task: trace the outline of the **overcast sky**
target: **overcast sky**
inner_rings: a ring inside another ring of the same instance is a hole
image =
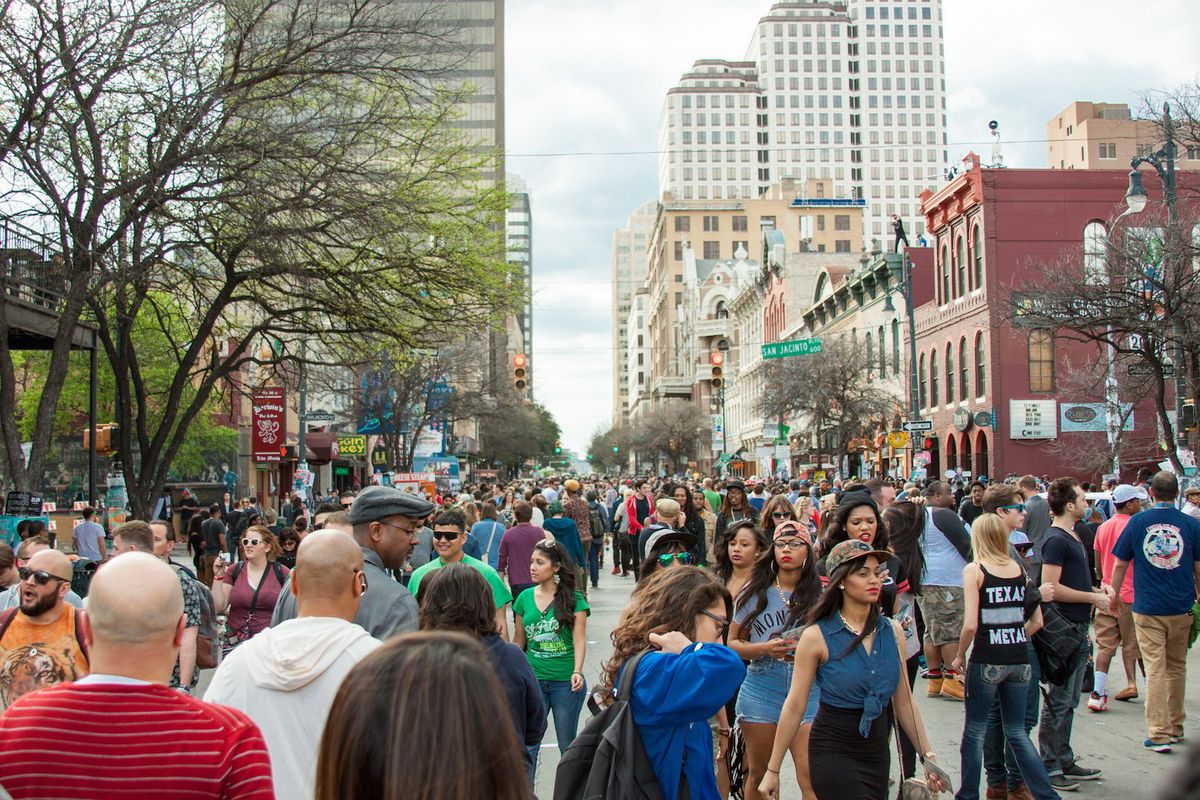
[[[770,0],[507,0],[506,67],[508,170],[524,177],[530,186],[533,218],[534,316],[532,358],[535,398],[550,409],[562,428],[564,446],[583,452],[593,432],[612,423],[610,237],[639,205],[656,197],[658,123],[665,93],[698,58],[743,59],[755,22],[770,9]],[[1000,121],[1007,166],[1046,168],[1045,123],[1074,99],[1136,104],[1142,91],[1196,81],[1200,75],[1200,21],[1193,0],[1149,0],[1136,4],[1118,0],[1013,0],[988,3],[973,0],[944,0],[949,151],[953,162],[970,150],[990,155],[989,119]]]

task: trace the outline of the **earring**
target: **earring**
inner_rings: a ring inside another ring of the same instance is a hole
[[[560,574],[556,573],[555,574],[553,578],[554,582],[556,585],[560,583],[561,579],[561,578]]]
[[[845,588],[844,584],[839,584],[839,589],[845,590],[843,589]]]

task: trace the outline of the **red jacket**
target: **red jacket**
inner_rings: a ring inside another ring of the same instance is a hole
[[[625,503],[627,515],[629,522],[628,535],[636,537],[642,528],[644,527],[636,517],[636,494],[631,494]],[[648,501],[649,505],[649,515],[655,514],[655,505],[653,497],[647,493],[644,499]]]

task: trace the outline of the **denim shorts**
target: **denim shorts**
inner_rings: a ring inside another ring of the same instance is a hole
[[[747,665],[747,674],[739,692],[736,708],[738,722],[778,724],[782,708],[790,687],[794,664],[771,658],[758,658]],[[819,704],[819,688],[813,683],[801,724],[811,723],[815,718]]]

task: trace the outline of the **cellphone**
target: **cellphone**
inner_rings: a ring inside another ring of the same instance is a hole
[[[805,624],[782,632],[778,637],[782,639],[797,643],[803,632],[807,627]]]

